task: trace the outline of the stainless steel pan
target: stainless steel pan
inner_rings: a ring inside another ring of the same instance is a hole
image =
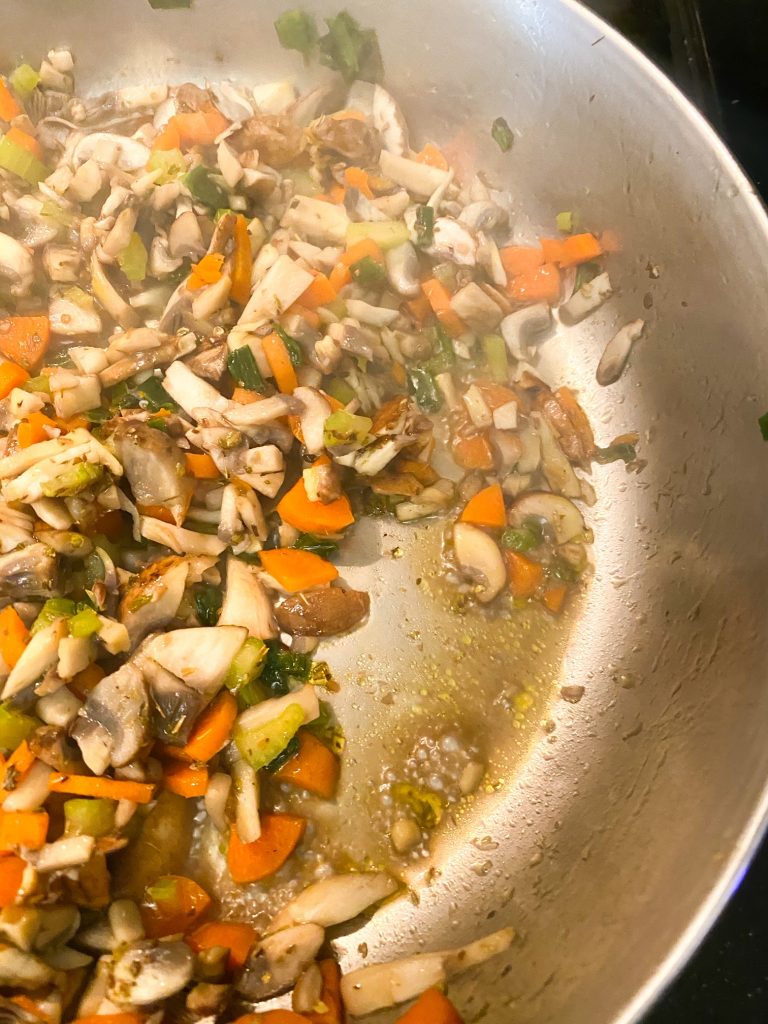
[[[587,223],[613,227],[624,249],[613,261],[621,293],[585,324],[546,343],[544,370],[579,389],[602,443],[633,427],[642,434],[643,471],[629,476],[621,464],[599,469],[594,511],[596,570],[584,599],[557,629],[524,616],[502,626],[450,613],[437,580],[439,536],[365,524],[347,577],[375,581],[372,623],[331,652],[343,686],[338,709],[347,726],[349,766],[337,827],[353,853],[383,851],[375,793],[384,765],[406,758],[419,737],[457,728],[481,740],[490,766],[486,789],[455,813],[435,841],[431,860],[410,865],[409,877],[422,880],[418,902],[399,901],[338,943],[345,967],[358,964],[366,943],[369,962],[416,948],[440,948],[512,922],[521,934],[505,962],[493,961],[452,988],[468,1020],[590,1024],[636,1021],[689,955],[738,881],[768,814],[766,581],[768,577],[768,472],[756,421],[768,400],[768,222],[751,186],[711,130],[669,82],[614,32],[570,0],[418,0],[412,3],[346,0],[349,11],[378,28],[390,83],[418,132],[439,142],[459,137],[468,160],[487,167],[518,196],[520,224],[548,225],[555,211],[577,208]],[[3,57],[36,56],[54,43],[73,46],[88,91],[136,81],[232,76],[257,81],[302,71],[298,59],[276,47],[271,25],[284,0],[195,0],[193,11],[152,12],[145,1],[9,0],[4,7]],[[594,366],[611,332],[640,315],[650,323],[621,382],[606,390],[594,385]],[[497,115],[506,116],[516,135],[512,154],[501,156],[490,141],[489,126]],[[561,699],[561,686],[584,686],[579,704]]]

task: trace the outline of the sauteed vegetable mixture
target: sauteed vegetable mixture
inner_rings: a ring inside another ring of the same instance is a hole
[[[509,195],[479,176],[461,181],[436,143],[410,137],[401,108],[381,84],[376,36],[340,14],[321,38],[309,18],[294,11],[277,24],[282,43],[320,56],[341,74],[301,96],[289,82],[132,87],[91,100],[76,97],[71,54],[53,50],[37,69],[23,63],[0,83],[0,449],[0,984],[3,1020],[127,1024],[165,1019],[242,1021],[331,1023],[421,996],[402,1021],[441,1024],[460,1019],[439,989],[451,975],[508,948],[510,929],[467,946],[341,974],[325,947],[328,930],[397,895],[401,883],[390,871],[326,872],[278,911],[264,931],[227,918],[186,861],[194,828],[214,829],[233,885],[248,886],[255,902],[305,839],[302,799],[333,800],[342,767],[343,731],[324,697],[339,686],[317,652],[324,639],[364,627],[370,596],[346,586],[333,559],[363,516],[392,516],[416,530],[434,516],[445,522],[445,560],[460,603],[488,605],[488,615],[533,602],[558,615],[587,570],[591,535],[582,510],[595,502],[588,474],[592,461],[634,460],[634,436],[599,450],[574,391],[545,384],[533,367],[533,349],[554,323],[583,319],[611,295],[604,241],[563,212],[538,244],[516,238]],[[394,849],[407,850],[439,816],[426,795],[406,786]],[[637,321],[614,338],[597,371],[602,383],[616,379],[643,324]],[[293,1011],[258,1008],[261,1002],[291,992]],[[295,793],[291,813],[274,808],[285,791]]]

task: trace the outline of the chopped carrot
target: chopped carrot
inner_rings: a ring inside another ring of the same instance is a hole
[[[542,302],[553,304],[559,302],[561,290],[560,274],[556,265],[547,263],[533,270],[514,277],[508,288],[509,294],[517,301],[524,304]]]
[[[97,684],[104,677],[105,673],[103,669],[95,663],[92,663],[75,675],[69,684],[69,687],[79,699],[85,700],[88,694]]]
[[[30,370],[40,361],[47,350],[50,340],[50,321],[46,315],[11,316],[0,320],[0,354]]]
[[[274,772],[274,778],[306,790],[326,799],[333,799],[340,775],[340,762],[337,756],[309,731],[303,729],[298,732],[299,751]]]
[[[208,253],[199,262],[191,265],[191,271],[187,283],[187,288],[191,290],[198,290],[207,285],[216,283],[222,278],[222,268],[224,260],[224,255],[219,253]]]
[[[408,1011],[397,1020],[396,1024],[463,1024],[462,1020],[452,1003],[436,988],[430,988],[424,992]]]
[[[80,1017],[72,1021],[72,1024],[143,1024],[145,1018],[140,1014],[133,1012],[123,1012],[123,1013],[91,1015]]]
[[[262,567],[274,578],[281,588],[291,594],[328,583],[338,577],[338,571],[335,566],[313,552],[291,548],[281,548],[269,550],[263,550],[260,554]]]
[[[309,325],[315,329],[319,328],[321,323],[319,315],[315,310],[310,310],[299,303],[295,302],[285,311],[286,315],[297,315],[306,321]]]
[[[55,423],[62,431],[67,432],[77,429],[85,429],[90,426],[90,422],[86,416],[75,416],[67,418],[57,418]],[[166,410],[159,410],[157,414],[159,416],[163,414]]]
[[[346,195],[346,188],[337,184],[330,189],[328,196],[329,201],[337,205],[341,205],[344,203]]]
[[[229,949],[228,966],[229,973],[235,973],[243,967],[258,936],[256,930],[250,925],[243,923],[211,921],[201,924],[194,931],[187,935],[186,941],[196,953],[214,947],[223,947]]]
[[[256,881],[271,876],[283,865],[294,850],[303,836],[306,826],[306,820],[297,816],[285,814],[261,814],[261,836],[252,843],[243,843],[239,838],[235,826],[231,830],[227,856],[231,878],[237,883],[246,883]]]
[[[349,267],[366,257],[370,257],[380,264],[384,264],[384,255],[379,245],[375,240],[368,238],[353,244],[341,255],[340,262]]]
[[[365,114],[356,109],[346,108],[329,115],[333,120],[342,120],[349,119],[362,121],[366,120]]]
[[[342,288],[351,282],[352,276],[348,267],[344,263],[340,262],[335,265],[328,278],[328,285],[338,294]]]
[[[165,753],[179,760],[204,763],[210,761],[225,745],[229,739],[237,713],[237,701],[229,691],[223,689],[213,701],[202,713],[196,723],[186,744],[182,747],[165,746]]]
[[[487,437],[483,434],[476,434],[469,437],[456,437],[452,443],[452,451],[454,460],[463,468],[470,469],[490,470],[494,468],[494,458],[493,451]]]
[[[482,380],[477,380],[474,385],[481,391],[484,400],[492,412],[504,405],[510,402],[518,400],[517,396],[514,391],[507,387],[492,381]]]
[[[564,257],[565,240],[561,239],[542,238],[540,241],[543,259],[543,263],[561,263]]]
[[[178,795],[187,798],[199,798],[207,792],[209,779],[208,768],[203,766],[175,763],[167,765],[164,769],[163,780],[165,788]]]
[[[544,261],[541,247],[517,246],[509,246],[499,250],[500,255],[504,269],[509,277],[513,278],[519,275],[537,269]]]
[[[178,132],[181,149],[197,145],[212,145],[216,139],[229,125],[229,121],[210,103],[205,110],[176,114],[172,119]]]
[[[58,1020],[58,1015],[54,1018],[50,1012],[50,1003],[46,1008],[45,999],[35,1000],[28,996],[24,995],[11,996],[10,1002],[19,1007],[27,1013],[41,1021],[45,1024],[54,1024],[54,1020]]]
[[[4,78],[0,76],[0,120],[9,122],[22,113],[23,111],[16,99],[8,87]]]
[[[142,920],[147,936],[153,940],[185,932],[203,915],[210,905],[211,899],[207,892],[191,878],[179,875],[166,875],[157,879],[147,886],[140,908]]]
[[[29,374],[24,368],[11,361],[5,361],[0,364],[0,399],[7,397],[13,389],[22,386],[29,378]]]
[[[401,387],[405,387],[407,380],[405,368],[400,362],[393,362],[391,366],[391,373],[396,383]]]
[[[547,587],[542,597],[542,602],[548,610],[556,614],[562,610],[567,595],[568,587],[564,584]]]
[[[217,479],[221,476],[220,472],[213,459],[208,453],[186,453],[185,458],[186,468],[188,473],[197,479],[202,480],[212,480]]]
[[[313,310],[332,302],[337,298],[337,293],[330,283],[329,279],[323,273],[316,273],[312,282],[299,298],[299,302],[306,308]]]
[[[524,599],[532,597],[542,581],[544,574],[542,565],[517,552],[506,549],[505,553],[510,579],[510,587],[514,597]]]
[[[312,1011],[307,1014],[308,1020],[314,1024],[344,1024],[346,1018],[341,993],[341,973],[338,963],[331,959],[325,959],[318,962],[322,980],[321,996],[319,1001],[325,1009]]]
[[[422,289],[432,309],[440,323],[452,337],[457,337],[467,330],[466,326],[450,306],[451,295],[442,283],[434,277],[422,283]]]
[[[182,142],[180,131],[176,123],[175,117],[172,117],[156,137],[152,145],[152,150],[158,150],[165,151],[169,150],[180,149]]]
[[[419,152],[413,158],[416,162],[442,170],[448,170],[449,166],[448,162],[440,149],[432,143],[426,143]]]
[[[499,484],[493,484],[479,491],[466,505],[460,517],[460,521],[476,525],[502,529],[506,524],[506,513],[502,490]]]
[[[5,135],[6,139],[29,152],[39,160],[43,161],[44,151],[36,138],[16,126],[12,126]]]
[[[13,904],[18,894],[26,866],[26,862],[14,853],[0,857],[0,909]]]
[[[595,259],[603,254],[603,248],[597,238],[589,232],[566,237],[562,243],[563,251],[560,261],[562,267],[571,267]]]
[[[5,771],[6,775],[9,769],[13,768],[18,776],[23,776],[29,769],[36,759],[27,741],[23,740],[10,755],[5,766]]]
[[[240,305],[246,305],[251,293],[252,254],[251,243],[251,237],[248,231],[248,222],[242,214],[238,214],[234,225],[234,244],[233,263],[231,276],[232,280],[230,291],[230,297]]]
[[[353,166],[347,168],[344,172],[344,179],[348,187],[358,189],[368,200],[373,199],[374,195],[371,189],[369,175],[364,169]]]
[[[154,798],[155,784],[111,779],[111,778],[61,774],[53,774],[50,783],[51,792],[65,793],[82,796],[100,797],[117,800],[128,800],[135,803],[147,804]]]
[[[7,667],[11,669],[16,665],[29,640],[29,632],[24,623],[12,605],[7,605],[0,613],[0,654]]]
[[[253,402],[261,400],[264,397],[257,392],[237,386],[233,391],[232,396],[232,400],[240,404],[249,404]]]
[[[13,852],[21,846],[31,850],[38,850],[45,844],[49,820],[47,812],[28,811],[8,812],[0,811],[0,853]]]
[[[28,413],[25,419],[20,422],[17,428],[17,441],[20,448],[25,448],[58,435],[59,426],[56,421],[40,412]]]
[[[137,503],[137,508],[140,514],[146,517],[160,520],[170,525],[175,525],[176,521],[171,511],[166,506],[158,505],[148,505]]]
[[[277,333],[273,332],[262,339],[262,347],[278,388],[282,393],[291,394],[298,385],[296,374],[287,349],[282,339]]]
[[[418,325],[423,325],[432,313],[432,308],[426,295],[422,294],[413,299],[407,301],[406,305],[412,316]]]
[[[337,533],[355,522],[348,499],[343,496],[331,502],[309,501],[302,476],[296,483],[282,498],[277,506],[277,510],[283,521],[303,532],[312,532],[322,534]]]

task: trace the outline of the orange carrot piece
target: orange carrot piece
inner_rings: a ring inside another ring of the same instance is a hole
[[[338,757],[309,731],[303,729],[298,732],[299,751],[274,772],[274,778],[307,790],[325,799],[330,799],[334,797],[340,774],[340,762]]]
[[[91,1015],[80,1017],[72,1021],[72,1024],[143,1024],[145,1018],[140,1014],[133,1012],[123,1012],[123,1013]]]
[[[366,120],[365,114],[356,109],[350,108],[346,108],[329,115],[333,120],[341,120],[350,119],[362,121]]]
[[[80,796],[100,797],[117,800],[128,800],[135,803],[147,804],[154,798],[155,784],[111,779],[111,778],[61,774],[53,774],[50,783],[51,792],[65,793]]]
[[[207,892],[193,879],[179,875],[167,875],[155,880],[145,891],[140,910],[143,924],[148,937],[155,939],[186,932],[203,915],[210,905],[211,899]]]
[[[209,775],[207,766],[203,766],[176,763],[167,765],[164,769],[163,781],[165,788],[178,795],[187,798],[198,798],[205,795],[208,789]]]
[[[312,282],[300,297],[299,302],[308,309],[315,310],[319,307],[324,306],[332,302],[338,297],[336,291],[331,284],[329,278],[321,273],[316,273]]]
[[[448,170],[449,166],[448,162],[440,149],[432,143],[426,143],[419,152],[413,158],[416,162],[443,170]]]
[[[37,443],[44,441],[58,434],[49,432],[61,429],[58,423],[41,412],[33,412],[20,422],[17,428],[17,441],[20,448],[25,448]]]
[[[43,150],[36,138],[16,126],[12,126],[8,131],[5,136],[7,140],[24,149],[34,155],[38,160],[42,160],[44,156]]]
[[[442,283],[434,277],[422,283],[422,289],[432,309],[440,323],[452,337],[457,337],[467,330],[466,326],[450,306],[451,295]]]
[[[407,379],[405,368],[400,362],[393,362],[391,366],[391,372],[394,379],[399,387],[405,387]]]
[[[358,189],[369,200],[375,198],[371,189],[369,175],[364,169],[354,166],[346,168],[344,172],[344,180],[349,187]]]
[[[13,904],[18,894],[26,866],[26,862],[14,853],[0,857],[0,909]]]
[[[221,475],[219,470],[211,456],[206,453],[185,453],[185,461],[187,472],[197,479],[204,480],[211,480],[218,479]]]
[[[211,104],[206,109],[192,112],[176,114],[172,119],[178,132],[181,148],[185,148],[197,145],[212,145],[218,136],[229,126],[229,121]]]
[[[233,695],[226,690],[222,690],[208,707],[202,713],[196,723],[186,744],[182,748],[167,747],[166,752],[181,760],[205,763],[210,760],[222,749],[229,739],[237,713],[237,702]]]
[[[181,149],[182,141],[180,131],[173,116],[156,137],[152,145],[152,149],[164,151],[177,149]]]
[[[0,364],[0,399],[7,397],[13,389],[22,386],[29,378],[29,374],[24,368],[11,361],[5,361]]]
[[[235,973],[243,967],[258,936],[256,930],[250,925],[243,923],[211,921],[201,924],[186,937],[186,941],[195,952],[217,947],[227,948],[229,952],[227,967],[230,973]]]
[[[597,238],[589,232],[566,237],[562,242],[563,251],[560,261],[561,267],[571,267],[597,258],[603,255],[604,250]]]
[[[240,305],[246,305],[251,293],[252,253],[251,244],[251,237],[248,231],[248,222],[242,214],[237,214],[234,230],[234,248],[230,297]]]
[[[506,524],[506,513],[502,490],[499,484],[493,484],[479,491],[466,505],[460,517],[461,522],[482,526],[503,529]]]
[[[321,321],[318,313],[314,310],[310,310],[299,303],[295,302],[285,311],[286,315],[290,315],[295,314],[301,316],[309,325],[315,329],[319,329]]]
[[[517,246],[509,246],[499,250],[503,266],[510,279],[536,269],[544,262],[541,247]]]
[[[510,402],[518,400],[517,396],[514,391],[507,387],[492,381],[479,380],[475,382],[476,387],[480,390],[485,401],[489,408],[492,412],[504,405]]]
[[[191,265],[191,271],[186,287],[191,290],[198,290],[207,285],[216,283],[222,278],[222,268],[224,260],[224,255],[219,253],[208,253],[199,262]]]
[[[4,78],[0,77],[0,120],[9,122],[22,113],[23,111],[16,99],[8,87]]]
[[[8,812],[0,811],[0,853],[13,852],[19,847],[23,847],[33,850],[39,849],[45,844],[49,820],[48,814],[44,812]]]
[[[24,995],[11,996],[10,1002],[19,1007],[27,1013],[41,1021],[45,1024],[54,1024],[54,1020],[59,1018],[53,1017],[46,1007],[43,998],[35,1000],[28,996]]]
[[[232,400],[240,404],[249,404],[253,402],[261,400],[264,397],[257,392],[237,386],[233,391],[232,396]]]
[[[282,339],[277,333],[273,332],[262,339],[262,347],[278,388],[282,393],[291,394],[298,385],[296,374],[287,349]]]
[[[348,499],[344,496],[328,503],[309,501],[302,476],[293,487],[283,496],[277,506],[277,510],[283,521],[303,532],[313,532],[323,534],[337,533],[355,522]]]
[[[151,518],[158,519],[173,526],[176,521],[172,513],[166,506],[158,505],[148,505],[137,503],[137,508],[141,515]]]
[[[0,654],[8,669],[15,667],[29,640],[29,632],[24,623],[12,605],[7,605],[0,613]]]
[[[10,317],[0,320],[0,354],[30,370],[40,361],[47,350],[50,340],[50,321],[46,315],[30,315]]]
[[[514,597],[524,599],[532,597],[543,580],[544,572],[543,567],[538,563],[517,552],[506,550],[505,555],[509,574],[511,591]]]
[[[261,814],[261,836],[252,843],[243,843],[239,838],[235,826],[231,829],[227,857],[231,878],[238,884],[256,881],[271,876],[285,863],[300,841],[306,828],[306,820],[297,816],[285,814]]]
[[[344,203],[346,195],[346,188],[337,184],[332,187],[328,195],[328,200],[337,205],[341,205]]]
[[[260,552],[262,566],[286,592],[295,593],[328,583],[338,577],[338,571],[335,566],[313,552],[290,548],[271,549]]]
[[[560,273],[554,264],[544,264],[538,268],[514,277],[508,288],[509,294],[517,301],[524,304],[542,302],[553,304],[559,302],[561,291]]]
[[[423,294],[413,299],[407,301],[406,305],[412,316],[418,325],[423,325],[432,313],[432,308],[425,294]]]
[[[79,699],[85,700],[88,694],[97,684],[104,677],[105,673],[103,669],[94,663],[92,663],[80,672],[75,675],[69,684],[69,687]]]
[[[349,267],[366,257],[370,257],[380,264],[384,264],[384,256],[380,247],[376,241],[372,239],[363,239],[358,242],[350,246],[340,257],[340,262]]]
[[[313,1024],[344,1024],[346,1019],[344,1007],[341,995],[341,972],[338,964],[333,959],[325,959],[318,962],[322,980],[320,1002],[324,1007],[323,1011],[313,1010],[307,1014],[307,1019]]]
[[[328,285],[338,294],[344,286],[351,282],[352,276],[348,266],[346,266],[342,261],[335,265],[328,278]]]
[[[565,241],[562,239],[542,238],[540,241],[543,259],[542,263],[561,263],[564,257],[564,251]]]
[[[10,755],[5,766],[6,774],[9,768],[14,768],[18,776],[23,776],[29,769],[36,759],[27,741],[23,740]]]
[[[462,467],[468,469],[490,470],[494,468],[494,458],[493,451],[487,437],[483,434],[477,434],[472,436],[456,438],[452,443],[452,451],[454,460]]]
[[[568,590],[567,585],[563,584],[558,584],[547,588],[542,597],[542,602],[548,610],[556,614],[560,612],[564,605]]]
[[[463,1024],[462,1019],[451,1002],[436,988],[432,988],[425,991],[408,1011],[397,1020],[396,1024]]]

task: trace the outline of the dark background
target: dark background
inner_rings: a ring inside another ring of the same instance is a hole
[[[711,120],[768,202],[768,0],[585,0],[592,9],[615,25],[671,76]],[[768,842],[767,840],[722,915],[694,958],[645,1020],[643,1024],[768,1024]]]

